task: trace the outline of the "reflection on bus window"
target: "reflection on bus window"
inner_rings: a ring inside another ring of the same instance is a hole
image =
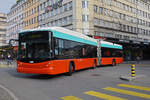
[[[88,57],[92,58],[93,57],[97,57],[97,48],[94,46],[81,43],[72,41],[65,40],[57,38],[55,38],[55,57],[61,59],[80,58],[84,58]]]
[[[102,57],[122,57],[123,55],[122,51],[118,49],[106,48],[102,48]]]

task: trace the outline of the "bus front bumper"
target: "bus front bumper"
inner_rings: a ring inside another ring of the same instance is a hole
[[[17,71],[18,73],[22,73],[35,74],[49,74],[53,75],[53,74],[50,68],[36,68],[38,69],[34,68],[29,68],[21,67],[17,67]]]

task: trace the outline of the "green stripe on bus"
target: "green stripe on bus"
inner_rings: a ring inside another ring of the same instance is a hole
[[[53,30],[53,36],[59,38],[70,40],[83,43],[91,45],[93,45],[97,46],[97,43],[89,40],[87,40],[74,36],[60,32],[56,31]],[[122,49],[122,46],[111,45],[107,44],[101,44],[102,47],[113,48],[118,49]]]

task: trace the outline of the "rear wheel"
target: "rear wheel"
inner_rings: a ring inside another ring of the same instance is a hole
[[[69,65],[69,72],[66,74],[69,76],[71,76],[74,70],[73,64],[71,62]]]
[[[93,69],[97,67],[97,63],[95,59],[94,62]]]

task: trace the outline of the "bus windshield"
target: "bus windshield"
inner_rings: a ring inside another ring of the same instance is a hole
[[[51,36],[50,32],[46,31],[33,31],[35,32],[30,32],[20,33],[19,36],[19,45],[18,56],[18,60],[27,61],[32,61],[37,62],[35,61],[39,62],[45,60],[47,60],[51,58]]]

